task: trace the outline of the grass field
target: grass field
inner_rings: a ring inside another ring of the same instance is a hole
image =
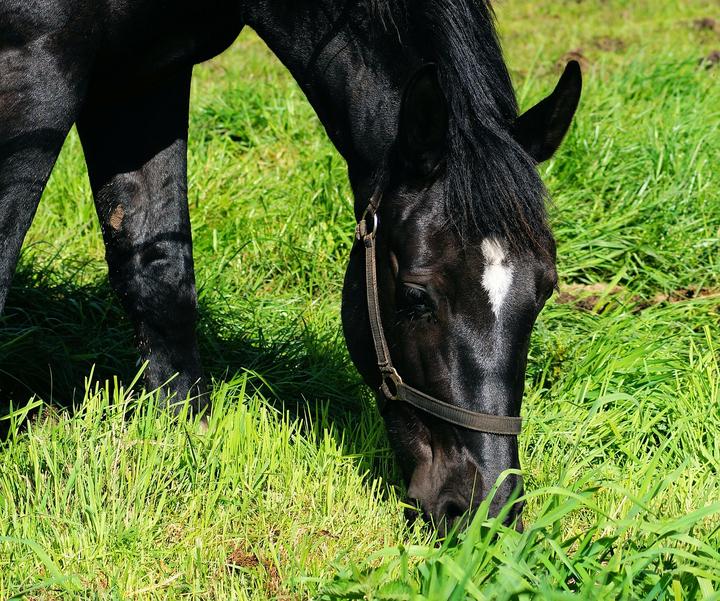
[[[201,312],[200,337],[204,364],[214,383],[214,411],[207,432],[154,410],[154,397],[134,384],[137,368],[129,326],[107,284],[103,250],[77,136],[69,137],[28,238],[0,330],[0,398],[14,410],[0,427],[10,431],[0,446],[0,600],[25,595],[30,599],[531,599],[720,599],[720,67],[698,61],[720,47],[720,6],[716,0],[608,1],[508,0],[498,4],[499,25],[521,104],[527,108],[552,88],[565,57],[581,58],[587,82],[579,113],[563,148],[542,170],[554,201],[550,215],[559,244],[560,293],[548,304],[535,328],[528,370],[521,455],[527,490],[526,531],[521,534],[479,517],[467,533],[438,545],[423,528],[407,529],[402,516],[403,491],[374,402],[347,358],[339,320],[340,291],[353,228],[352,202],[343,163],[294,82],[251,31],[245,31],[230,52],[196,69],[191,120],[190,196]]]

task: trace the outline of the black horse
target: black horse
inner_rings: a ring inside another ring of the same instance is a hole
[[[567,131],[580,96],[581,78],[577,63],[570,63],[553,93],[521,117],[496,35],[488,0],[5,0],[0,5],[0,312],[3,307],[20,248],[57,155],[72,124],[77,123],[105,242],[110,281],[134,324],[141,359],[149,361],[145,384],[159,388],[175,373],[170,394],[203,406],[202,375],[195,335],[197,305],[187,201],[186,166],[189,91],[193,65],[223,52],[246,25],[254,28],[294,76],[318,114],[335,146],[347,161],[359,219],[370,202],[375,254],[378,314],[395,371],[418,390],[455,407],[500,416],[519,416],[530,332],[537,315],[556,285],[555,246],[544,212],[545,191],[535,165],[551,156]],[[407,481],[409,494],[436,523],[450,523],[482,500],[503,470],[519,467],[517,436],[469,430],[401,401],[386,404],[383,417]],[[385,381],[369,319],[364,243],[353,248],[345,282],[342,316],[349,352],[363,377],[375,390]],[[495,513],[522,483],[512,475],[500,486],[491,507]]]

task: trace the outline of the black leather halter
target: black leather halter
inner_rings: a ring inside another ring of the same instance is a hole
[[[475,412],[448,404],[405,384],[393,365],[382,325],[379,302],[376,262],[376,237],[379,226],[378,210],[383,194],[378,191],[371,199],[356,227],[356,238],[365,246],[365,264],[367,303],[372,336],[378,365],[382,380],[380,391],[387,401],[403,401],[442,420],[464,428],[480,432],[509,436],[516,436],[521,432],[522,418],[510,416],[501,416]]]

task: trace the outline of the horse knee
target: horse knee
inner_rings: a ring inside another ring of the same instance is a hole
[[[165,240],[158,240],[142,244],[127,253],[109,253],[110,277],[113,288],[121,299],[132,318],[145,326],[172,336],[183,336],[193,331],[197,317],[197,296],[195,287],[193,263],[189,242],[185,243]]]

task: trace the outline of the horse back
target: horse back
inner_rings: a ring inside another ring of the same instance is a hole
[[[166,72],[189,66],[216,56],[232,43],[243,27],[241,2],[220,0],[3,0],[0,4],[0,59],[4,50],[16,51],[39,44],[61,64],[91,63],[89,89],[109,93],[161,76]]]

